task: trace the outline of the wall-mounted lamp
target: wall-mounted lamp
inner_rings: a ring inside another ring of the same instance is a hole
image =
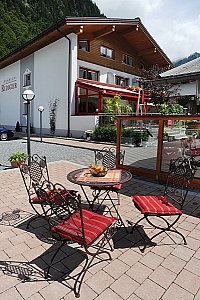
[[[155,49],[154,47],[154,53],[158,52],[157,51],[156,47]]]
[[[112,31],[115,31],[115,25],[112,26]]]
[[[81,24],[79,31],[81,33],[83,33],[83,26]]]
[[[140,30],[139,29],[139,25],[136,26],[136,31]]]

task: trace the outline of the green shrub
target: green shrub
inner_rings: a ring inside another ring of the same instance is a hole
[[[129,128],[125,129],[126,128],[122,129],[122,137],[126,137],[133,138],[133,141],[136,141],[141,140],[146,141],[148,140],[148,136],[147,132],[142,130],[140,131],[141,130],[136,130],[133,128]]]
[[[28,157],[29,156],[25,153],[15,152],[17,153],[10,153],[12,154],[8,157],[8,161],[18,161],[16,162],[21,161],[25,161]]]
[[[117,133],[116,132],[116,128],[111,126],[99,126],[101,127],[96,127],[93,133],[93,140],[97,141],[110,142],[116,142]]]

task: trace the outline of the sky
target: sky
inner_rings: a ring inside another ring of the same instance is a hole
[[[133,18],[140,17],[141,21],[148,31],[168,57],[173,62],[186,57],[195,52],[200,52],[200,0],[93,0],[97,5],[101,11],[103,13],[109,18]]]

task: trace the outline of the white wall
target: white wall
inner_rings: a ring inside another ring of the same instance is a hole
[[[74,95],[75,89],[75,83],[77,79],[78,76],[77,71],[77,36],[76,34],[71,34],[67,37],[69,37],[71,41],[71,50],[72,48],[71,57],[71,92],[71,100],[70,98],[71,106],[71,115],[74,115],[75,113],[75,93]]]
[[[138,79],[138,76],[123,72],[105,67],[98,65],[90,63],[80,60],[78,60],[78,69],[77,71],[79,75],[79,67],[83,67],[94,70],[99,71],[100,77],[99,81],[103,83],[108,83],[115,84],[115,76],[119,76],[125,78],[129,78],[129,84],[132,85],[132,78],[133,80],[136,76]],[[109,83],[107,80],[109,77]],[[110,82],[111,81],[113,82]]]
[[[15,127],[17,121],[20,120],[20,66],[19,62],[17,62],[5,68],[0,70],[0,82],[1,86],[0,95],[0,124],[3,125],[7,125],[13,127]]]
[[[67,83],[68,79],[68,43],[67,39],[63,38],[43,48],[35,53],[34,62],[34,86],[35,90],[34,109],[35,110],[33,123],[34,127],[39,127],[39,113],[37,113],[37,109],[41,104],[44,108],[43,117],[43,128],[49,128],[49,102],[53,102],[55,99],[59,99],[57,110],[56,129],[67,129],[67,107],[68,87]]]
[[[170,89],[175,92],[173,93],[176,95],[184,96],[189,95],[196,95],[196,81],[194,81],[190,83],[187,83],[175,85]]]
[[[84,131],[90,129],[94,129],[98,122],[98,116],[71,116],[71,132],[73,137],[80,137],[83,135]]]

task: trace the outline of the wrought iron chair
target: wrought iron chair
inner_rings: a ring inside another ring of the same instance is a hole
[[[28,194],[28,196],[29,202],[34,211],[35,211],[36,215],[35,217],[31,218],[27,224],[27,228],[32,220],[39,217],[45,217],[49,214],[51,214],[51,208],[49,203],[50,202],[39,199],[36,193],[37,189],[41,187],[42,185],[44,188],[44,182],[45,182],[47,186],[46,187],[48,190],[49,174],[47,166],[46,157],[44,156],[40,156],[36,154],[33,154],[29,159],[29,165],[25,163],[19,166],[20,170],[26,190]]]
[[[159,231],[150,238],[151,245],[156,245],[151,241],[159,235],[165,231],[171,239],[172,239],[169,234],[173,232],[181,236],[185,244],[187,244],[185,238],[181,232],[177,230],[174,226],[181,216],[182,214],[181,208],[182,210],[190,186],[195,173],[195,168],[192,167],[189,159],[180,157],[170,161],[169,171],[163,195],[161,196],[153,196],[149,195],[145,196],[132,196],[132,200],[135,206],[144,216],[136,222],[131,231],[132,234],[136,228],[139,232],[138,225],[141,221],[145,219],[149,224]],[[140,250],[144,251],[147,246],[147,242],[143,236],[142,236],[145,242],[145,246]],[[161,221],[161,224],[156,223],[155,217]],[[176,208],[173,204],[178,204],[180,207],[180,209]]]
[[[76,243],[83,248],[86,255],[86,260],[82,267],[82,270],[73,276],[69,276],[71,280],[73,278],[75,282],[72,288],[76,297],[80,296],[81,285],[88,269],[98,263],[93,261],[96,257],[98,262],[109,260],[111,260],[111,256],[105,247],[108,244],[113,251],[110,241],[110,239],[114,231],[115,218],[102,215],[82,208],[81,199],[79,194],[73,193],[67,190],[60,183],[53,184],[49,182],[48,186],[49,190],[47,191],[45,181],[43,186],[36,189],[37,196],[40,202],[45,202],[50,203],[51,209],[53,213],[47,218],[52,235],[53,238],[61,242],[61,244],[53,255],[45,275],[48,279],[51,268],[56,269],[52,265],[56,256],[63,246],[68,243]],[[105,258],[100,257],[101,254],[105,254],[109,257]],[[93,251],[89,251],[92,247]]]
[[[120,200],[119,193],[121,189],[121,184],[117,184],[113,186],[90,186],[93,191],[93,195],[94,199],[93,203],[98,202],[97,211],[101,205],[106,203],[105,202],[107,199],[112,205],[109,209],[109,204],[107,208],[110,214],[111,215],[112,215],[112,211],[111,211],[113,207],[115,208],[114,202],[112,201],[117,201],[117,205],[121,204],[120,203]],[[98,165],[102,165],[106,167],[108,168],[106,169],[114,169],[116,168],[116,164],[117,162],[123,165],[125,154],[125,150],[121,151],[117,155],[115,147],[105,147],[100,150],[95,150],[95,164]],[[115,193],[116,195],[114,198],[110,193]],[[122,219],[117,222],[123,223]],[[121,225],[123,224],[118,224]]]

